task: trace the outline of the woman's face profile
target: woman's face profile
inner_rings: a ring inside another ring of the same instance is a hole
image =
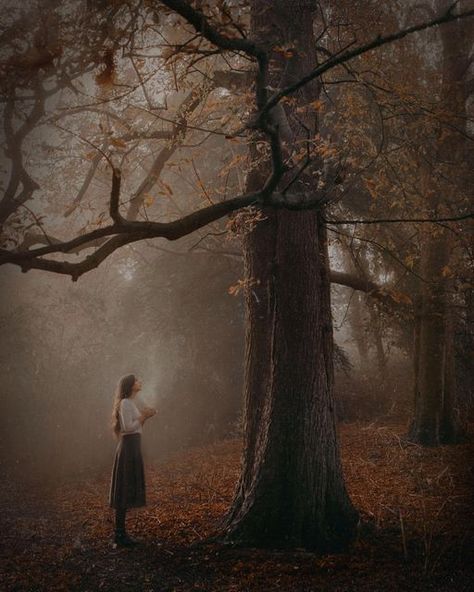
[[[133,394],[135,394],[140,391],[142,387],[142,383],[140,379],[136,378],[133,386],[132,389]]]

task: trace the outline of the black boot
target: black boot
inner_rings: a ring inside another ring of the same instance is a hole
[[[115,530],[114,541],[114,542],[117,546],[124,547],[130,547],[134,546],[138,544],[139,543],[130,537],[128,535],[125,531],[119,531]]]
[[[126,534],[125,526],[126,508],[121,508],[116,510],[116,517],[115,526],[114,543],[118,546],[129,547],[134,546],[138,543]]]

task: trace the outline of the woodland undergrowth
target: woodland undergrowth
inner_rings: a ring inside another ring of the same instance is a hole
[[[2,527],[0,589],[13,591],[132,590],[147,592],[227,592],[280,591],[289,592],[332,591],[453,591],[471,590],[474,580],[472,554],[474,544],[472,443],[468,440],[460,445],[426,449],[403,440],[406,427],[403,423],[385,424],[342,423],[340,430],[343,465],[349,493],[361,516],[357,539],[348,551],[337,555],[319,556],[301,549],[291,551],[236,548],[216,542],[212,537],[218,533],[220,521],[230,504],[239,472],[240,440],[231,439],[178,453],[163,463],[146,462],[147,490],[147,508],[132,511],[127,519],[130,533],[142,542],[134,549],[115,549],[111,543],[113,513],[107,506],[108,472],[93,478],[75,479],[52,486],[39,482],[18,482],[5,466],[0,495]]]

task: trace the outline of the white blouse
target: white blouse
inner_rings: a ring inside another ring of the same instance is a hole
[[[125,434],[142,433],[142,425],[140,421],[141,414],[135,403],[130,398],[125,398],[121,400],[119,413],[121,433]]]

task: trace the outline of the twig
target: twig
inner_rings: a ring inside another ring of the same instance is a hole
[[[400,507],[399,509],[399,515],[400,525],[402,540],[402,544],[405,562],[408,558],[405,531],[403,517],[402,512]]]

